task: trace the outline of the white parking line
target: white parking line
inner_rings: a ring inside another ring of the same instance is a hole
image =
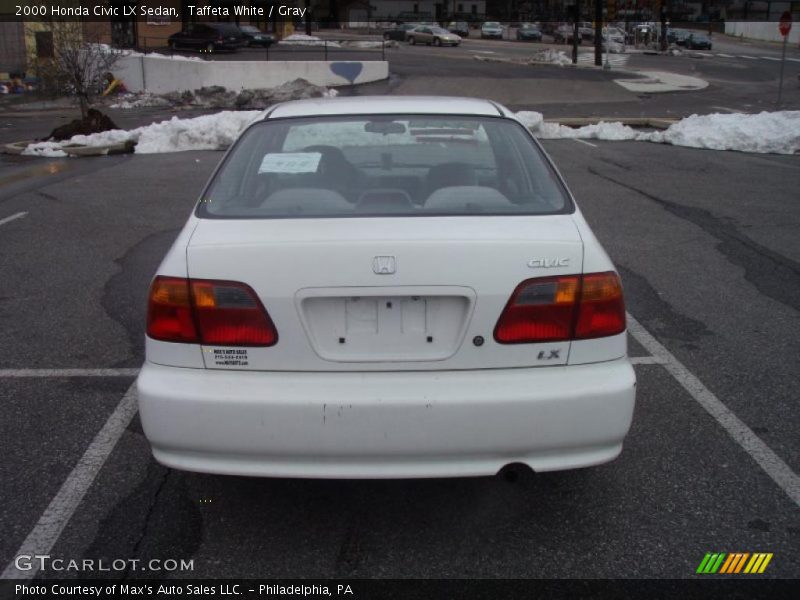
[[[758,60],[758,57],[751,56],[745,55],[738,55],[739,58],[742,58],[754,60]]]
[[[731,113],[741,114],[741,111],[734,109],[722,106],[711,106],[711,108],[718,110],[720,110]]]
[[[578,138],[573,138],[572,137],[573,141],[587,145],[591,147],[595,148],[599,147],[597,145]]]
[[[777,61],[780,62],[781,60],[780,58],[767,56],[763,56],[760,58],[767,60]]]
[[[736,56],[727,54],[721,53],[717,53],[716,56],[726,58],[736,58],[734,57]]]
[[[786,58],[787,61],[798,62],[800,62],[800,59],[794,58]]]
[[[663,366],[679,383],[731,436],[756,462],[762,469],[789,497],[794,503],[800,506],[800,478],[794,471],[724,404],[693,374],[681,363],[631,315],[627,314],[628,331],[639,344],[655,357],[663,362]]]
[[[0,369],[0,378],[25,378],[48,377],[121,377],[134,376],[138,375],[139,369],[133,368],[123,368],[119,369]]]
[[[42,555],[50,552],[103,466],[137,411],[135,382],[127,391],[115,410],[98,433],[37,522],[14,556],[27,555]],[[28,570],[18,570],[13,558],[3,572],[0,579],[32,579],[39,570],[35,566]]]
[[[10,222],[17,219],[25,217],[28,213],[26,212],[20,212],[5,218],[1,219],[0,220],[0,225],[2,225]]]

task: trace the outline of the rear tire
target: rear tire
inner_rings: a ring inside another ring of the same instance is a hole
[[[411,38],[410,36],[408,40],[410,45],[416,45],[416,41],[414,37],[412,36]]]
[[[434,46],[441,46],[442,44],[441,39],[437,38],[434,38],[433,43]]]

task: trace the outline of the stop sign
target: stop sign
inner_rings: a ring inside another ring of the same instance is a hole
[[[791,29],[791,15],[789,11],[785,11],[781,16],[779,26],[779,30],[782,36],[787,36]]]

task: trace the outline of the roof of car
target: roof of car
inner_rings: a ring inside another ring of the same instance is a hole
[[[471,98],[434,96],[360,96],[356,97],[321,98],[291,101],[280,104],[264,113],[263,118],[275,118],[309,116],[381,114],[448,114],[490,116],[511,116],[507,109],[489,100]]]

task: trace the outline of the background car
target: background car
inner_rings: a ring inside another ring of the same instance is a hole
[[[626,36],[624,31],[616,27],[603,27],[602,33],[603,41],[609,40],[613,43],[621,45],[626,45]]]
[[[565,24],[557,27],[552,34],[554,43],[572,43],[574,37],[574,26]],[[579,30],[577,39],[580,46],[582,37]]]
[[[136,381],[141,425],[158,463],[175,469],[233,475],[285,477],[380,478],[490,476],[515,463],[539,472],[600,465],[619,456],[633,416],[637,379],[627,354],[625,306],[620,278],[537,139],[511,111],[493,101],[457,97],[363,96],[283,102],[249,125],[227,153],[153,278],[148,299],[146,358]],[[619,485],[616,470],[598,474]]]
[[[449,23],[447,27],[448,31],[462,38],[465,38],[469,36],[469,24],[465,21],[454,21]]]
[[[383,36],[384,40],[407,41],[407,33],[412,30],[421,25],[421,23],[415,22],[410,23],[398,23],[395,27],[383,31]]]
[[[241,32],[242,32],[249,46],[257,46],[268,47],[276,41],[274,36],[269,33],[265,33],[255,26],[246,24],[238,26]]]
[[[678,29],[668,28],[667,33],[667,37],[668,43],[679,45],[685,45],[685,39],[690,33],[686,30],[682,29]]]
[[[480,35],[482,39],[502,39],[503,35],[503,29],[502,25],[498,22],[490,21],[491,22],[486,22],[481,25]]]
[[[168,39],[168,44],[171,49],[176,50],[182,47],[198,49],[207,52],[213,52],[221,50],[228,50],[233,51],[247,45],[247,39],[240,29],[235,25],[227,23],[190,23],[180,32],[171,35]]]
[[[685,40],[685,47],[689,49],[699,49],[712,50],[712,43],[710,38],[705,35],[697,33],[690,33]]]
[[[594,28],[591,22],[580,22],[579,25],[579,32],[583,41],[594,41]]]
[[[542,41],[542,32],[538,25],[530,23],[521,23],[516,33],[516,39],[522,41]]]
[[[461,38],[445,29],[440,27],[433,27],[424,25],[407,32],[408,42],[412,45],[420,43],[437,46],[449,45],[453,46],[457,46],[461,43]]]

